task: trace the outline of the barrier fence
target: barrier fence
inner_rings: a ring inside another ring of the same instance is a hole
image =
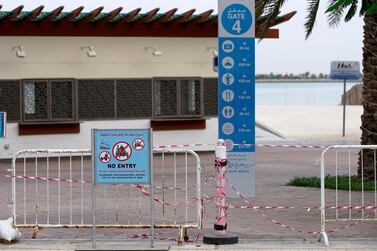
[[[227,203],[223,205],[217,196],[202,194],[201,179],[201,163],[198,155],[191,150],[178,148],[204,145],[203,144],[187,145],[158,146],[154,148],[154,163],[156,218],[156,228],[201,228],[203,224],[204,204],[209,202],[219,210],[240,209],[253,209],[261,217],[274,224],[297,233],[318,235],[328,245],[327,233],[333,233],[355,225],[359,222],[377,220],[376,146],[333,146],[283,145],[254,145],[261,147],[309,149],[322,150],[320,170],[321,184],[320,201],[313,206],[294,205],[258,205],[251,199],[245,197],[237,189],[237,184],[230,184],[230,188],[234,190],[244,204]],[[91,218],[90,180],[91,181],[90,150],[25,150],[17,153],[12,160],[12,175],[8,175],[12,180],[12,209],[16,227],[45,227],[88,228],[92,227]],[[97,189],[97,220],[99,228],[150,228],[149,203],[145,196],[150,196],[150,187],[139,185],[100,185]],[[303,209],[305,213],[320,210],[321,226],[315,231],[305,231],[276,219],[262,210],[281,210],[284,209]],[[344,192],[339,186],[340,182],[335,177],[335,190],[325,189],[324,182],[327,175],[344,175],[348,178],[347,188]],[[364,169],[365,150],[374,161],[372,165],[372,191],[366,191]],[[351,191],[358,165],[359,156],[361,157],[359,174],[362,185],[359,192]],[[349,224],[326,231],[326,225],[335,222],[344,222]],[[130,238],[150,238],[144,234],[134,234]],[[205,179],[204,185],[213,180],[215,176],[211,175]],[[157,237],[166,240],[174,240],[174,238]],[[213,218],[206,221],[213,223]]]
[[[376,163],[376,155],[377,145],[335,145],[325,148],[321,155],[321,226],[320,238],[328,247],[329,243],[327,233],[334,231],[326,229],[326,222],[352,222],[343,228],[349,227],[363,221],[377,221],[377,186]],[[332,189],[326,189],[325,178],[333,176],[335,179]],[[362,184],[357,187],[356,183]],[[329,208],[328,204],[334,205]]]
[[[92,174],[90,158],[90,150],[24,150],[16,153],[12,160],[12,211],[15,227],[82,228],[92,228],[91,208],[91,188],[88,184]],[[187,228],[200,228],[202,214],[200,173],[201,169],[199,156],[193,151],[189,149],[154,149],[155,200],[159,202],[155,209],[155,228],[176,228],[180,226]],[[144,195],[150,195],[150,187],[138,185],[97,185],[97,228],[150,228],[149,200],[145,200]]]

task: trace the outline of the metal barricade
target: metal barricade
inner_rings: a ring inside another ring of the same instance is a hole
[[[91,180],[92,170],[90,158],[92,150],[75,150],[71,149],[63,150],[58,149],[42,150],[23,150],[16,153],[12,160],[12,211],[15,227],[80,228],[92,228]],[[199,156],[193,151],[188,149],[154,149],[154,153],[155,223],[155,228],[200,228],[202,214],[201,191],[201,169]],[[150,186],[134,185],[98,185],[97,190],[97,228],[150,228],[149,207]]]
[[[329,242],[326,230],[326,222],[331,222],[335,223],[344,222],[351,222],[350,225],[340,226],[339,229],[344,229],[351,225],[361,221],[377,221],[377,186],[376,163],[376,155],[377,145],[335,145],[325,148],[321,155],[321,205],[320,209],[321,215],[321,226],[320,239],[328,246]],[[331,175],[335,177],[333,181],[333,189],[325,189],[325,179],[330,179]],[[373,159],[371,165],[366,166],[365,161],[367,155]],[[370,175],[372,173],[372,181],[369,174],[369,183],[365,174],[368,167]],[[352,187],[357,183],[354,181],[362,182],[360,187]],[[341,184],[346,184],[346,187],[340,187]],[[368,189],[365,188],[368,184]],[[333,229],[331,232],[335,232]]]

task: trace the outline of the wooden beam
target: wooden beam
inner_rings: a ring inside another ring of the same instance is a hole
[[[107,14],[107,15],[102,18],[94,20],[93,22],[97,24],[102,23],[110,22],[119,15],[120,12],[122,11],[123,7],[119,7],[119,8],[113,10]]]
[[[137,16],[141,10],[141,8],[136,8],[138,9],[135,9],[129,12],[125,15],[116,20],[114,20],[111,22],[119,24],[127,22],[131,20]]]
[[[95,9],[90,12],[89,13],[89,14],[81,18],[77,18],[73,21],[78,22],[90,22],[94,20],[102,11],[105,8],[102,6],[100,7]]]
[[[68,22],[73,21],[76,17],[80,15],[80,14],[84,8],[85,7],[81,6],[72,11],[66,16],[61,18],[61,19],[55,21],[64,22]]]
[[[24,22],[26,21],[30,21],[39,16],[42,11],[44,8],[44,6],[42,5],[38,7],[31,11],[31,13],[26,17],[21,20],[19,20]]]
[[[209,10],[198,15],[194,18],[188,21],[188,22],[193,23],[201,23],[206,21],[210,16],[212,14],[214,10],[212,9],[210,10]]]
[[[263,37],[261,35],[259,30],[256,31],[256,38],[260,38],[267,39],[265,38],[272,39],[278,39],[279,37],[279,30],[277,29],[268,29],[265,33]]]
[[[45,21],[44,20],[48,21],[52,21],[60,15],[64,8],[64,6],[61,6],[51,11],[48,16],[47,16],[43,19],[39,20],[41,21]]]
[[[144,15],[139,18],[135,20],[129,21],[133,24],[143,23],[147,23],[149,21],[157,14],[160,9],[158,8],[156,8],[152,10],[144,14]]]
[[[175,14],[178,9],[177,8],[173,8],[175,9],[172,9],[166,12],[160,16],[154,19],[155,20],[148,21],[149,23],[153,23],[153,24],[166,22]]]
[[[282,16],[279,16],[273,23],[270,27],[272,27],[288,21],[294,16],[295,16],[297,12],[295,11],[291,11],[293,12],[290,12]]]
[[[196,10],[197,9],[192,9],[180,15],[175,18],[171,19],[172,20],[167,21],[167,23],[174,24],[181,23],[186,21],[190,19],[193,14]]]
[[[200,23],[202,24],[206,23],[207,24],[216,24],[217,26],[218,22],[218,16],[217,14],[209,17],[208,18],[208,19]]]
[[[20,6],[14,9],[2,18],[1,20],[6,21],[12,21],[12,19],[16,18],[21,12],[24,7],[23,5]]]

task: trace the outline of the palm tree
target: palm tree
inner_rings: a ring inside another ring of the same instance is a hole
[[[377,0],[330,0],[326,12],[328,19],[328,23],[330,27],[337,27],[343,19],[346,22],[350,21],[356,14],[360,5],[359,15],[364,17],[364,24],[363,28],[364,32],[363,49],[363,105],[364,111],[361,117],[362,123],[361,129],[362,131],[361,144],[366,145],[377,145]],[[286,0],[257,0],[256,5],[256,14],[257,18],[261,16],[267,16],[267,22],[265,22],[262,31],[264,32],[278,15],[281,8]],[[363,164],[364,176],[366,180],[374,180],[374,167],[376,160],[375,152],[372,150],[366,150],[359,153],[359,165],[358,172],[360,177],[361,167]],[[313,30],[319,8],[320,0],[307,0],[308,4],[308,13],[305,24],[306,38],[308,38]]]

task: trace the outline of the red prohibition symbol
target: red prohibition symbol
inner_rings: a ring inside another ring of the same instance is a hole
[[[102,151],[99,155],[99,158],[102,163],[108,163],[111,159],[111,155],[110,153],[106,151]]]
[[[144,149],[145,143],[142,139],[138,138],[134,140],[132,144],[133,148],[138,151],[140,151]]]
[[[131,157],[132,153],[132,149],[130,145],[126,142],[118,142],[113,146],[112,153],[115,159],[119,161],[125,161],[129,159]]]

